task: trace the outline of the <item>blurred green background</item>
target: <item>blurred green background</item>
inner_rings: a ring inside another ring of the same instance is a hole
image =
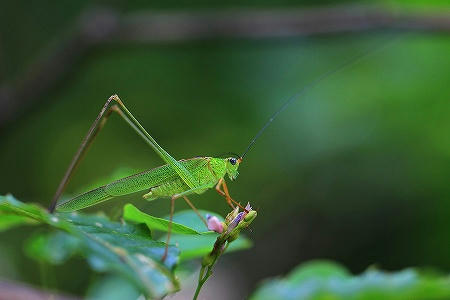
[[[217,38],[155,43],[98,43],[75,59],[68,72],[30,103],[3,101],[2,106],[15,105],[14,114],[0,124],[0,194],[11,193],[21,200],[48,204],[67,166],[91,123],[108,97],[115,92],[160,144],[176,158],[188,158],[201,155],[214,156],[230,151],[240,153],[268,118],[290,96],[317,77],[345,61],[370,49],[378,49],[360,61],[324,80],[283,112],[255,145],[241,166],[238,181],[228,184],[233,197],[243,203],[249,200],[260,215],[247,234],[255,243],[251,250],[224,257],[221,268],[239,268],[240,293],[245,296],[264,278],[287,272],[299,263],[315,258],[334,259],[356,274],[374,264],[388,270],[416,266],[448,272],[450,268],[450,84],[450,40],[448,32],[414,31],[407,34],[384,30],[263,38]],[[0,12],[0,59],[2,88],[18,83],[38,56],[50,53],[69,36],[83,11],[98,5],[112,9],[121,16],[150,10],[168,12],[180,9],[198,13],[206,10],[305,8],[329,5],[353,5],[337,1],[268,1],[223,2],[212,7],[209,2],[138,2],[114,1],[110,3],[81,1],[66,3],[23,1],[3,3]],[[120,118],[114,115],[101,133],[67,189],[67,194],[73,195],[120,172],[130,174],[160,165],[161,161]],[[23,228],[3,233],[0,240],[0,277],[41,284],[44,277],[53,277],[52,286],[81,295],[91,280],[83,275],[74,280],[73,272],[87,272],[87,267],[78,261],[44,271],[19,251],[30,232]],[[131,202],[151,214],[162,216],[169,212],[169,201],[144,202],[139,193],[96,206],[91,211],[105,210],[116,216],[124,203]],[[376,6],[389,11],[450,12],[445,2],[387,1]],[[193,198],[197,207],[225,215],[228,210],[225,202],[213,190]],[[175,209],[187,208],[180,201]]]

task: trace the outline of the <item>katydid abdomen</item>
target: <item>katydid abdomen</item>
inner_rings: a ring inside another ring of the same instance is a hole
[[[165,165],[123,178],[92,190],[75,197],[57,206],[57,211],[70,211],[82,209],[110,199],[116,197],[142,191],[150,190],[146,195],[145,200],[153,200],[162,197],[169,197],[190,190],[189,186],[180,178],[173,168],[168,165]],[[198,182],[199,186],[204,186],[208,185],[213,186],[217,183],[219,179],[224,177],[226,172],[226,164],[225,159],[208,157],[198,157],[179,161],[194,177]],[[195,193],[205,192],[200,190]]]

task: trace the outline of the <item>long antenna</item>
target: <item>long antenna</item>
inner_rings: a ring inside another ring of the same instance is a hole
[[[381,44],[383,45],[374,49],[370,49],[362,53],[352,57],[340,64],[334,68],[329,70],[313,80],[309,83],[304,86],[295,94],[288,98],[284,104],[274,113],[271,116],[261,129],[257,133],[250,142],[246,149],[240,157],[242,160],[249,151],[253,146],[256,141],[279,114],[285,110],[292,102],[322,81],[336,73],[354,64],[363,58],[375,52],[380,50],[388,45],[393,40],[388,40],[388,42]]]

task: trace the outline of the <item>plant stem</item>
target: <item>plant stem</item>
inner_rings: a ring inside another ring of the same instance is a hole
[[[212,269],[217,260],[217,258],[215,258],[212,263],[211,265],[206,266],[202,266],[201,271],[200,269],[198,284],[194,295],[193,300],[196,300],[199,294],[201,289],[204,284],[212,274]],[[205,270],[206,268],[206,272],[205,274]]]
[[[194,295],[193,300],[197,300],[197,298],[201,289],[203,285],[206,281],[210,275],[209,272],[210,274],[209,270],[208,270],[206,275],[203,277],[204,272],[206,267],[204,266],[202,266],[201,271],[200,269],[198,284]]]

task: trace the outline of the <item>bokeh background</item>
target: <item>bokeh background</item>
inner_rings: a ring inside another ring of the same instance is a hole
[[[2,2],[0,12],[0,194],[11,193],[21,200],[48,204],[67,166],[91,123],[108,97],[115,92],[160,144],[177,159],[202,155],[213,156],[228,152],[241,153],[254,135],[283,102],[317,77],[353,57],[369,52],[367,56],[324,80],[289,106],[266,131],[241,165],[238,180],[229,185],[232,196],[243,203],[249,201],[258,211],[258,217],[247,234],[254,242],[253,249],[225,256],[218,266],[217,274],[205,288],[212,294],[224,286],[232,287],[233,297],[244,298],[263,278],[285,273],[301,262],[316,258],[335,259],[357,274],[373,264],[390,271],[412,266],[444,272],[450,271],[450,37],[450,6],[443,1],[393,1],[371,2],[313,1],[267,1],[242,1],[210,2],[125,1],[99,2],[79,1],[67,2],[15,1]],[[100,182],[160,165],[161,161],[119,117],[112,116],[66,190],[68,195],[74,195]],[[39,266],[20,251],[29,234],[28,227],[2,233],[0,241],[0,277],[40,285],[82,296],[95,277],[81,259],[59,267]],[[91,211],[103,210],[117,217],[124,203],[130,202],[156,216],[167,215],[170,201],[145,202],[139,193],[96,206]],[[229,211],[225,203],[213,190],[193,198],[197,207],[225,214]],[[176,210],[187,208],[184,203],[178,202]]]

